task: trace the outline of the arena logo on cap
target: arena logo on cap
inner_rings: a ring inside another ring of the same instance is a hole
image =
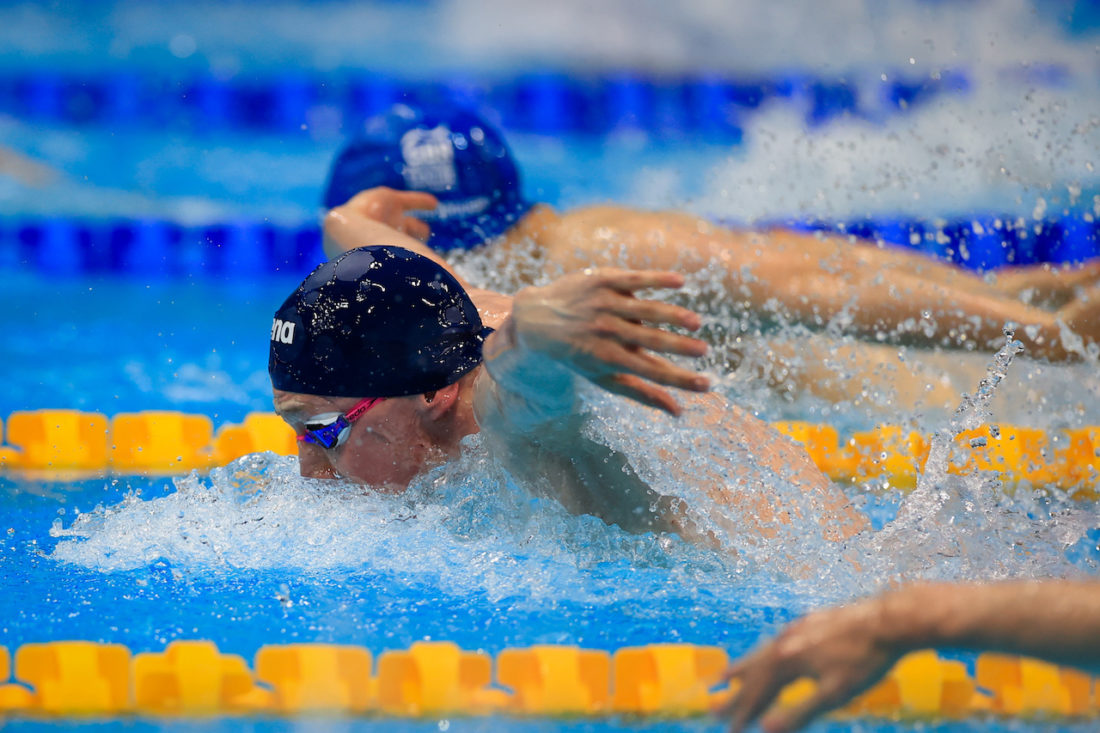
[[[410,130],[401,137],[400,145],[405,164],[401,171],[408,188],[415,190],[425,190],[444,191],[454,187],[457,181],[457,174],[454,163],[454,150],[450,131],[444,124],[430,130],[418,128]]]
[[[286,344],[292,344],[295,330],[295,323],[288,321],[284,321],[277,318],[274,320],[271,332],[271,340],[280,342]]]

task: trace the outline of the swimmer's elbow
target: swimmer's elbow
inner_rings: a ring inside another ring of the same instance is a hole
[[[342,207],[338,206],[331,209],[327,210],[322,220],[322,231],[327,234],[331,231],[333,227],[337,226],[343,217],[339,212]]]
[[[353,220],[358,217],[344,205],[326,211],[322,221],[322,231],[325,237],[339,241],[347,237],[349,233],[363,227]]]
[[[327,212],[322,221],[323,249],[327,258],[331,259],[351,249],[356,245],[348,246],[345,241],[349,224],[343,207],[335,207]]]

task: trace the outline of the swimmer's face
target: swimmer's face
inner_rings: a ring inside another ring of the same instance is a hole
[[[438,452],[423,427],[418,401],[423,400],[421,396],[388,398],[381,401],[352,423],[348,437],[342,445],[329,450],[310,442],[298,441],[301,476],[312,478],[343,478],[366,484],[386,493],[402,493],[410,481],[437,456]],[[305,424],[311,417],[332,412],[345,413],[359,402],[359,398],[325,397],[274,390],[275,411],[301,436],[305,433]]]

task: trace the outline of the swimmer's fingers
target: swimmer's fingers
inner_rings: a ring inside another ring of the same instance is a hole
[[[427,239],[431,229],[426,223],[407,214],[413,210],[432,210],[438,206],[438,199],[430,193],[415,191],[401,191],[385,187],[378,187],[362,191],[350,199],[345,206],[366,217],[384,224],[423,241]]]
[[[685,282],[684,276],[677,272],[658,270],[629,270],[613,268],[586,269],[582,274],[591,279],[596,287],[606,287],[624,293],[632,293],[638,290],[653,288],[666,288],[677,289],[683,286]]]
[[[782,676],[768,655],[769,646],[764,649],[737,662],[729,668],[723,676],[725,682],[735,678],[741,681],[740,689],[729,701],[714,712],[717,716],[730,719],[730,731],[738,733],[758,717],[777,697],[783,686],[790,680]]]
[[[679,404],[668,391],[634,375],[616,374],[593,380],[596,385],[612,393],[629,398],[647,406],[655,408],[676,416],[681,415],[681,409]]]
[[[690,309],[662,301],[635,297],[633,290],[652,287],[675,288],[683,284],[683,278],[679,273],[663,271],[600,270],[595,275],[601,288],[606,288],[595,302],[599,311],[630,322],[656,324],[674,326],[693,331],[703,326],[701,316]],[[651,344],[644,336],[635,343],[641,346],[658,350],[697,356],[704,352],[696,350],[704,343],[700,341],[694,342],[694,347],[682,352],[679,348],[664,348],[661,343]],[[679,340],[678,343],[687,344],[690,340]]]
[[[702,319],[697,313],[681,306],[654,300],[642,299],[627,295],[612,295],[607,300],[603,310],[626,320],[676,326],[689,330],[698,330],[702,324]]]
[[[432,194],[414,191],[393,191],[392,203],[400,209],[400,219],[397,228],[403,232],[421,241],[426,242],[431,233],[430,224],[416,217],[408,215],[409,210],[434,210],[438,205],[438,199]]]
[[[613,372],[632,374],[659,385],[674,387],[690,391],[705,392],[711,387],[708,378],[691,370],[680,367],[667,360],[643,351],[626,347],[612,342],[605,342],[593,350],[592,354],[603,365],[602,370],[606,372],[610,366]]]
[[[383,186],[362,190],[351,198],[345,205],[360,209],[368,209],[375,210],[379,208],[398,209],[402,211],[415,210],[434,210],[438,205],[438,199],[430,193],[417,191],[402,191]],[[368,211],[363,213],[372,213]]]
[[[742,686],[734,698],[718,713],[730,719],[732,731],[740,731],[763,713],[762,727],[770,731],[793,731],[804,725],[813,717],[842,704],[867,688],[884,675],[901,653],[891,634],[892,627],[877,628],[882,612],[878,598],[846,606],[815,612],[792,623],[776,637],[730,667],[725,677],[739,679]],[[777,706],[775,702],[786,685],[801,678],[810,678],[817,687],[803,702],[789,706]]]
[[[395,195],[394,200],[404,211],[413,210],[433,210],[437,208],[439,203],[437,197],[429,193],[416,191],[392,191]]]
[[[841,687],[835,685],[828,687],[822,685],[806,699],[788,707],[772,706],[761,720],[761,727],[771,733],[790,733],[801,729],[816,717],[844,703],[849,697]]]
[[[405,233],[423,242],[426,242],[431,232],[429,224],[415,217],[408,216],[404,216],[399,229]]]
[[[740,683],[739,688],[732,698],[715,710],[715,714],[730,721],[730,730],[739,733],[768,709],[770,714],[776,710],[775,704],[784,687],[807,673],[798,654],[791,654],[789,650],[785,651],[784,639],[790,636],[792,627],[788,627],[778,638],[766,642],[748,654],[733,662],[722,676],[722,681],[727,683],[736,680]]]
[[[705,355],[708,349],[708,344],[702,340],[641,324],[619,319],[609,319],[598,315],[593,322],[593,327],[601,337],[613,339],[624,345],[638,347],[661,353],[675,354],[684,356],[699,357]]]

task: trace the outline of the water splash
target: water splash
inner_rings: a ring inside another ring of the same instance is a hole
[[[572,516],[555,501],[537,498],[515,480],[473,435],[465,441],[461,457],[420,476],[405,495],[392,497],[340,482],[307,480],[298,476],[296,459],[263,454],[249,456],[205,476],[195,474],[176,480],[173,494],[148,500],[134,493],[118,504],[78,515],[67,528],[60,519],[50,534],[60,540],[51,556],[56,560],[106,572],[128,571],[162,563],[191,572],[229,574],[240,570],[276,568],[323,574],[354,569],[395,575],[455,593],[481,592],[491,598],[521,596],[525,604],[544,599],[629,598],[655,589],[623,587],[606,569],[632,574],[656,573],[655,586],[726,587],[763,573],[771,577],[805,577],[819,572],[819,566],[840,567],[839,548],[822,538],[823,528],[816,520],[821,509],[787,476],[758,466],[753,447],[714,427],[711,413],[692,409],[683,421],[656,418],[652,411],[593,391],[586,396],[590,434],[627,456],[632,468],[658,492],[688,502],[693,520],[722,538],[718,549],[694,546],[673,535],[628,533],[591,516]],[[745,504],[726,505],[701,487],[704,477],[734,486]],[[757,498],[782,508],[790,521],[762,520],[749,508]],[[729,527],[767,527],[767,537]],[[639,436],[640,423],[649,427]]]
[[[961,432],[975,429],[986,423],[990,417],[989,404],[998,387],[1004,379],[1015,356],[1023,351],[1023,343],[1014,338],[1014,331],[1005,328],[1006,344],[996,353],[974,395],[964,393],[948,427],[936,432],[931,438],[929,455],[916,487],[901,507],[894,525],[898,526],[910,524],[919,532],[930,533],[929,523],[941,520],[940,513],[954,492],[943,490],[948,480],[948,468],[955,439]],[[961,490],[976,488],[963,481]],[[981,488],[987,488],[984,481]]]
[[[197,474],[175,480],[176,492],[148,501],[134,493],[115,506],[101,507],[76,517],[67,528],[59,518],[50,533],[60,540],[50,556],[55,560],[109,573],[166,565],[182,572],[231,576],[238,571],[279,569],[320,576],[365,572],[403,577],[412,586],[437,588],[453,594],[480,593],[492,599],[521,596],[526,604],[556,598],[579,601],[602,598],[612,593],[623,599],[654,590],[619,588],[603,571],[607,566],[662,571],[661,586],[679,581],[699,583],[698,574],[725,573],[722,560],[672,537],[631,535],[589,516],[572,517],[554,502],[534,499],[491,460],[475,437],[468,440],[462,458],[421,476],[404,496],[395,497],[368,491],[360,486],[300,478],[296,459],[266,454],[247,456],[204,477]]]
[[[873,584],[920,578],[983,580],[1023,576],[1034,577],[1057,576],[1080,571],[1066,556],[1066,550],[1081,540],[1096,523],[1090,512],[1074,506],[1063,494],[1028,490],[1028,486],[1018,486],[1014,494],[1007,494],[998,474],[978,471],[966,476],[948,473],[959,434],[990,423],[990,403],[1008,375],[1010,366],[1024,348],[1011,329],[1005,328],[1006,344],[997,352],[973,395],[965,393],[948,426],[933,434],[929,455],[914,491],[900,505],[896,518],[863,542]]]
[[[188,572],[231,575],[242,570],[282,569],[307,574],[370,573],[402,577],[414,585],[532,605],[559,600],[603,602],[665,593],[677,586],[733,589],[767,576],[788,594],[837,599],[905,577],[971,578],[1068,573],[1093,560],[1068,560],[1065,551],[1096,524],[1076,506],[1021,489],[1008,497],[994,476],[952,476],[946,467],[955,434],[988,421],[992,401],[1004,385],[1022,346],[1008,333],[1007,340],[975,392],[963,399],[949,425],[937,434],[924,476],[883,530],[840,544],[823,539],[819,505],[787,474],[761,467],[756,454],[768,446],[742,440],[711,412],[693,407],[678,422],[592,389],[584,395],[588,436],[626,456],[633,471],[660,494],[685,502],[693,522],[720,539],[717,547],[694,546],[672,535],[630,534],[595,517],[570,515],[555,501],[534,497],[491,454],[478,435],[467,438],[460,458],[421,475],[404,496],[386,496],[344,483],[301,479],[295,459],[257,453],[210,473],[176,479],[174,493],[147,501],[135,493],[118,504],[55,522],[52,559],[107,573],[165,565]],[[737,501],[722,501],[706,488],[707,482],[733,487]],[[759,516],[760,501],[783,510],[784,521]],[[640,585],[622,584],[622,577],[647,577]]]

